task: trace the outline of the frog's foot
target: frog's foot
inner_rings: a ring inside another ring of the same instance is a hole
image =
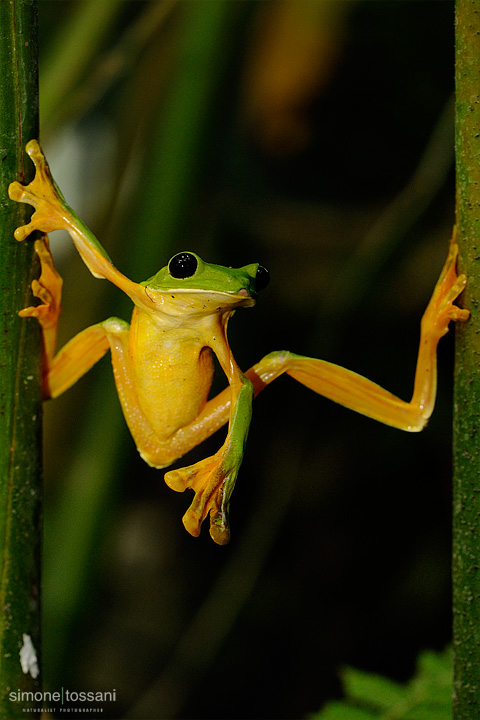
[[[51,253],[49,248],[48,237],[44,237],[35,241],[34,248],[40,260],[41,266],[41,273],[38,280],[33,280],[31,287],[34,296],[40,300],[40,304],[33,306],[27,307],[19,311],[20,317],[35,317],[40,324],[44,333],[56,329],[61,312],[62,280],[55,267]]]
[[[183,518],[183,522],[186,529],[190,534],[196,537],[200,534],[201,524],[210,512],[210,535],[217,544],[223,545],[228,543],[230,538],[228,523],[228,510],[229,500],[238,472],[239,464],[228,460],[229,454],[222,448],[216,454],[193,465],[170,471],[165,476],[165,481],[170,488],[181,493],[187,488],[193,489],[195,493],[194,499]]]
[[[464,274],[458,275],[456,269],[458,254],[458,246],[455,240],[455,231],[450,246],[448,256],[426,311],[422,320],[422,324],[426,325],[426,330],[439,339],[448,332],[449,321],[466,321],[470,314],[468,310],[459,307],[453,303],[466,287],[467,279]]]
[[[68,225],[67,214],[65,202],[51,176],[48,165],[37,141],[32,139],[26,146],[26,151],[34,163],[36,171],[34,179],[29,185],[25,186],[16,181],[11,183],[8,190],[10,198],[15,201],[31,204],[35,209],[29,223],[16,229],[14,235],[17,240],[22,241],[34,230],[39,230],[46,233],[57,229],[64,228]]]

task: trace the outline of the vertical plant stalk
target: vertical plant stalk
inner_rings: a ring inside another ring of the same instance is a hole
[[[469,720],[480,716],[480,422],[480,319],[479,308],[480,286],[480,5],[477,0],[456,0],[456,164],[457,186],[456,216],[460,253],[460,269],[467,274],[468,282],[463,304],[471,311],[470,321],[457,325],[454,420],[453,591],[454,609],[454,674],[453,697],[455,720]]]
[[[18,318],[18,310],[31,303],[30,286],[32,276],[38,269],[32,255],[32,243],[19,244],[13,237],[13,230],[29,218],[26,206],[11,202],[7,194],[8,183],[16,179],[27,183],[31,178],[31,164],[22,151],[27,140],[38,135],[37,46],[37,0],[16,0],[0,3],[0,343],[0,718],[24,717],[27,705],[14,699],[11,693],[39,691],[40,687],[40,538],[41,516],[40,453],[40,336],[35,323]]]

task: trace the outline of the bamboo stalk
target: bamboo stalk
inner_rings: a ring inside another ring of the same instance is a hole
[[[26,704],[18,701],[18,691],[37,691],[41,688],[40,655],[40,540],[41,516],[40,441],[41,404],[40,399],[40,355],[39,332],[34,322],[20,320],[17,311],[30,302],[30,283],[36,268],[30,243],[20,244],[13,239],[13,230],[28,218],[28,208],[8,200],[7,187],[12,180],[28,181],[31,169],[23,150],[24,143],[38,133],[37,46],[37,0],[16,0],[0,3],[0,256],[0,552],[1,560],[0,585],[0,718],[24,717]],[[32,712],[31,717],[39,717],[38,713]]]
[[[479,247],[480,237],[480,69],[480,3],[476,0],[456,0],[456,148],[457,200],[456,209],[461,271],[467,274],[468,282],[463,304],[471,311],[470,321],[457,327],[454,422],[453,590],[454,609],[454,670],[453,703],[455,720],[465,720],[480,716],[480,442],[479,423],[480,393],[480,319],[479,311],[480,283]]]

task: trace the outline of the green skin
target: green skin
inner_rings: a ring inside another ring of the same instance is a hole
[[[233,295],[238,295],[241,290],[246,291],[249,297],[256,298],[255,283],[259,263],[237,268],[230,268],[205,262],[195,253],[187,251],[197,259],[198,264],[195,273],[190,277],[180,280],[171,276],[169,272],[168,265],[164,267],[149,279],[140,283],[150,289],[162,292],[170,290],[180,291],[185,290],[212,292]]]

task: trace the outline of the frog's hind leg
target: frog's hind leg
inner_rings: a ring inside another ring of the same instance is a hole
[[[118,318],[114,317],[87,328],[79,333],[63,346],[51,361],[45,376],[45,396],[53,398],[57,397],[70,387],[110,350],[116,388],[125,418],[133,438],[142,457],[151,466],[160,468],[170,464],[177,457],[169,451],[169,447],[159,441],[141,407],[135,389],[134,375],[129,354],[129,323]]]
[[[61,312],[62,279],[55,267],[49,248],[48,236],[44,235],[35,241],[34,249],[38,256],[41,264],[40,277],[32,281],[32,294],[41,302],[18,311],[21,317],[35,317],[41,327],[43,342],[43,393],[44,399],[56,397],[69,388],[101,358],[109,348],[107,330],[109,321],[87,328],[72,339],[55,355],[58,324]]]
[[[87,328],[79,333],[63,346],[50,362],[45,374],[44,385],[46,398],[53,398],[57,397],[68,389],[89,370],[99,360],[103,357],[110,347],[106,327],[110,321],[106,321]]]
[[[34,249],[41,263],[41,273],[38,280],[34,279],[31,286],[33,295],[41,302],[37,305],[27,307],[19,311],[19,317],[35,317],[41,326],[44,350],[44,366],[48,367],[53,357],[55,351],[59,318],[61,313],[61,302],[63,281],[55,267],[49,246],[48,236],[44,235],[35,241]]]

